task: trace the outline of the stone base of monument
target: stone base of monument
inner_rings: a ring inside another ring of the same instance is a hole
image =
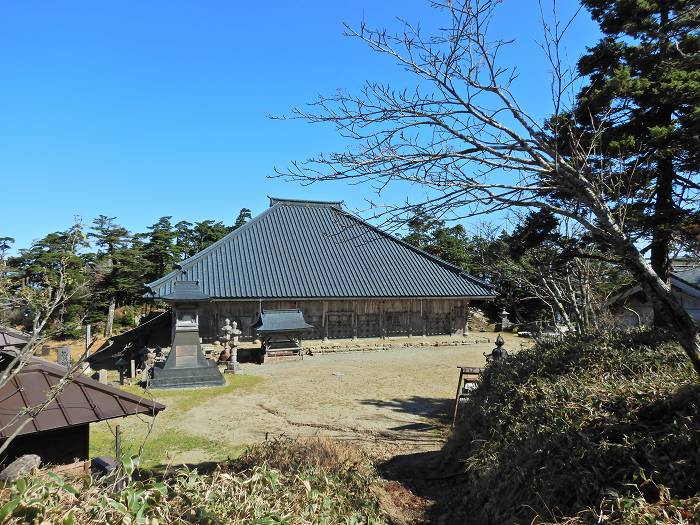
[[[153,377],[150,382],[151,388],[186,388],[220,386],[226,384],[226,382],[217,365],[212,362],[208,366],[168,368],[154,367],[153,373]]]

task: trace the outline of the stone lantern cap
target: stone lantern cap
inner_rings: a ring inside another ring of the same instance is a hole
[[[200,302],[209,300],[210,296],[202,292],[197,281],[175,281],[173,284],[173,289],[171,293],[163,297],[162,299],[169,302]]]

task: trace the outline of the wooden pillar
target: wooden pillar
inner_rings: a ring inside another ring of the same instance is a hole
[[[420,312],[422,328],[422,336],[425,337],[426,335],[426,321],[423,308],[423,301],[421,298],[420,303]]]
[[[323,327],[323,339],[328,341],[328,301],[323,300],[323,305],[322,323]]]
[[[412,337],[413,331],[413,324],[412,320],[413,318],[412,314],[413,306],[413,300],[409,300],[408,303],[408,338]]]
[[[465,336],[469,334],[469,316],[470,310],[469,303],[470,305],[470,300],[466,299],[468,300],[464,300],[464,322],[463,335]]]
[[[378,304],[379,312],[380,337],[383,339],[386,335],[385,328],[384,301],[379,301],[379,306]]]
[[[352,340],[356,340],[358,335],[357,324],[357,310],[356,301],[353,300],[352,303]]]

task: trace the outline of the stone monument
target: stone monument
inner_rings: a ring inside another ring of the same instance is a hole
[[[58,349],[57,363],[68,368],[72,367],[72,361],[71,348],[68,346],[63,346]]]

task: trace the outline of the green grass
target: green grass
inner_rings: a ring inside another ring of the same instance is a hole
[[[253,386],[263,381],[263,377],[250,375],[236,374],[225,374],[226,385],[220,387],[206,388],[175,389],[163,390],[151,390],[147,391],[137,385],[127,386],[123,390],[139,395],[147,397],[152,397],[158,401],[163,403],[168,408],[172,407],[181,412],[189,410],[209,400],[232,392],[239,389]]]
[[[137,454],[143,446],[142,465],[150,467],[169,463],[174,456],[187,452],[193,457],[214,461],[237,457],[245,447],[216,441],[204,436],[188,432],[182,422],[186,417],[186,413],[220,396],[240,390],[243,396],[247,389],[263,381],[263,377],[247,375],[226,375],[226,385],[214,388],[201,388],[146,391],[138,386],[125,386],[124,390],[135,394],[154,399],[166,405],[166,409],[156,417],[150,435],[149,430],[151,418],[143,416],[132,416],[122,419],[103,422],[91,425],[90,446],[90,456],[115,455],[115,426],[119,425],[122,437],[122,452],[126,454]]]
[[[146,467],[151,467],[168,462],[175,454],[184,452],[201,451],[208,461],[216,461],[237,458],[244,449],[244,445],[232,446],[213,441],[203,436],[193,435],[180,430],[176,432],[167,432],[160,435],[150,437],[144,441],[145,432],[131,432],[127,430],[123,436],[122,454],[133,455],[139,454],[141,445],[143,444],[142,465]],[[91,457],[106,455],[115,456],[115,445],[113,433],[106,431],[98,431],[91,434],[90,449]]]

